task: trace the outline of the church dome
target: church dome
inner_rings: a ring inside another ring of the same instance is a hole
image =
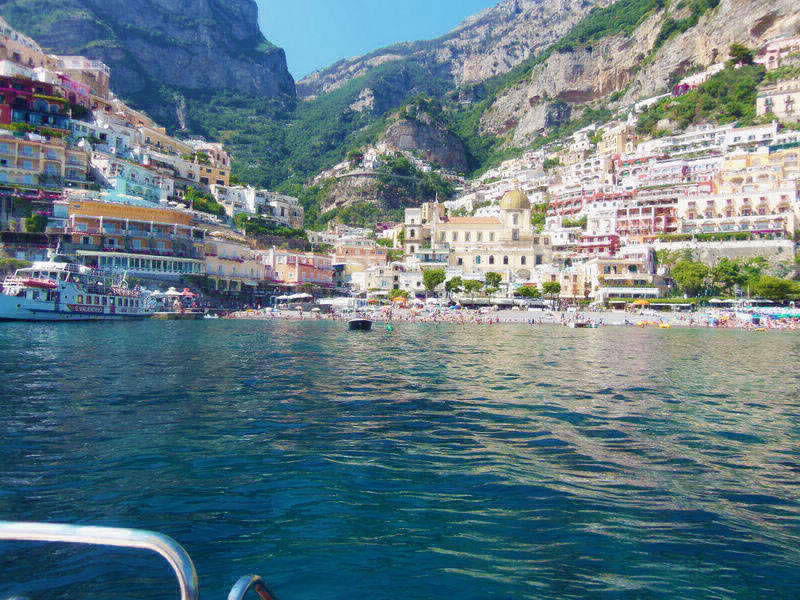
[[[530,202],[526,194],[521,189],[515,189],[510,191],[504,195],[499,204],[501,210],[525,210],[531,208]]]

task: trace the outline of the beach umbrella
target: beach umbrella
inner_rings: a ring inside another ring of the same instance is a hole
[[[320,308],[319,308],[316,307],[311,309],[311,312],[320,312]]]
[[[170,287],[168,290],[164,295],[173,297],[182,295],[180,291],[179,293],[174,287]]]

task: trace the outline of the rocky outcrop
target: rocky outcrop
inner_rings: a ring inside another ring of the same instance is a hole
[[[800,22],[800,6],[793,0],[722,0],[716,8],[703,15],[695,26],[682,34],[674,37],[654,51],[654,47],[664,20],[669,17],[682,18],[684,13],[663,10],[651,15],[629,36],[619,35],[606,38],[589,46],[570,48],[566,51],[554,53],[533,69],[530,78],[501,92],[482,117],[481,125],[483,133],[505,137],[510,145],[523,146],[553,127],[553,110],[566,103],[573,113],[582,105],[603,99],[616,92],[623,94],[616,105],[623,105],[666,92],[670,81],[696,66],[704,67],[727,58],[729,46],[734,42],[756,47],[780,33],[796,33]]]
[[[163,86],[189,94],[224,90],[271,97],[286,95],[294,96],[294,82],[288,71],[283,50],[272,45],[263,36],[257,23],[257,6],[255,0],[62,0],[56,3],[47,0],[0,0],[0,13],[11,25],[36,39],[46,50],[60,54],[78,54],[102,60],[112,68],[112,88],[121,97],[135,99],[137,104],[147,110],[160,108],[152,104],[164,99],[155,92]]]
[[[382,205],[381,196],[381,184],[376,174],[353,174],[338,178],[327,187],[327,192],[320,209],[321,213],[359,203],[366,202]]]
[[[722,0],[717,8],[702,18],[697,26],[667,42],[655,56],[653,61],[646,65],[635,74],[623,101],[632,101],[663,93],[673,75],[683,73],[693,66],[706,66],[727,59],[729,47],[734,41],[754,48],[781,34],[795,34],[800,32],[800,5],[794,0]]]
[[[308,99],[336,89],[353,79],[361,76],[386,63],[410,59],[424,65],[440,76],[446,76],[455,85],[482,81],[496,75],[505,73],[531,56],[540,52],[563,35],[595,5],[607,5],[611,0],[505,0],[467,20],[452,32],[436,40],[399,44],[359,57],[340,61],[330,67],[314,73],[297,83],[298,97]]]
[[[451,171],[460,172],[465,172],[468,167],[466,152],[462,142],[456,135],[444,128],[434,124],[428,116],[424,114],[415,119],[397,119],[389,126],[381,138],[379,145],[387,152],[407,151],[427,162]]]

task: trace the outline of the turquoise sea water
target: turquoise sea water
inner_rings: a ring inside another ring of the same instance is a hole
[[[398,325],[395,332],[348,333],[340,322],[202,322],[0,324],[0,518],[138,527],[166,533],[185,545],[199,570],[202,598],[223,598],[239,574],[261,573],[282,600],[308,599],[661,598],[799,598],[800,587],[800,337],[791,333],[620,329],[577,330],[515,326]],[[1,544],[0,549],[0,599],[17,593],[32,598],[173,598],[176,587],[162,559],[135,551],[89,549],[69,545]]]

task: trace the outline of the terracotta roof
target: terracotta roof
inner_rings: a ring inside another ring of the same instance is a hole
[[[454,224],[488,224],[499,225],[501,224],[500,220],[495,217],[450,217],[447,223]]]

